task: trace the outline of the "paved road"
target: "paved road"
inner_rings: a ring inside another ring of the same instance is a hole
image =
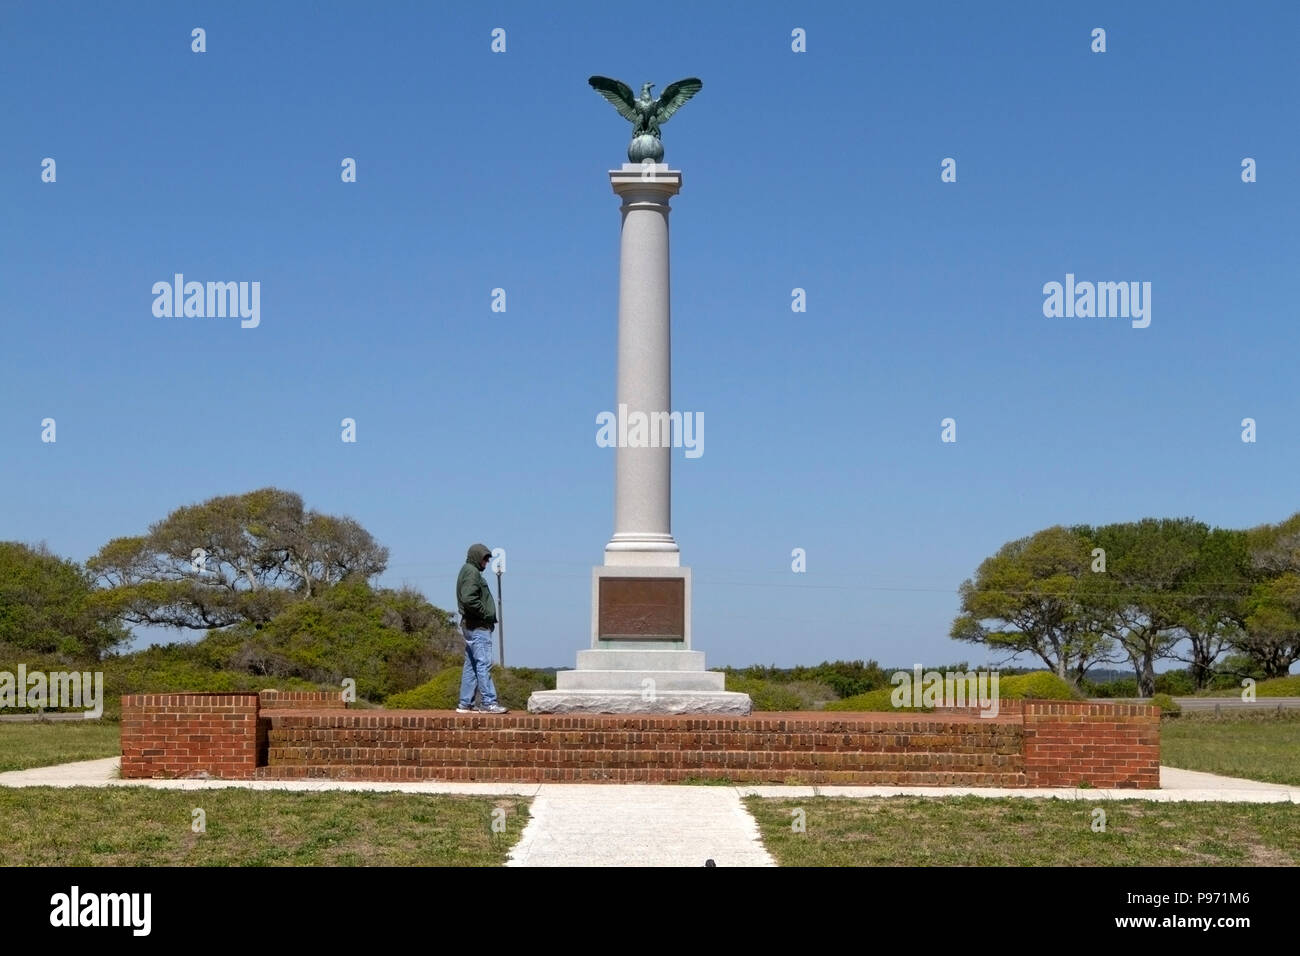
[[[1300,697],[1286,697],[1260,698],[1251,702],[1243,701],[1236,697],[1227,698],[1179,697],[1174,700],[1181,706],[1184,712],[1213,712],[1217,709],[1221,712],[1293,710],[1300,710]]]
[[[1184,712],[1232,712],[1256,711],[1300,710],[1300,697],[1282,697],[1260,698],[1251,702],[1242,701],[1239,697],[1222,698],[1200,697],[1173,697]],[[1096,699],[1100,702],[1147,704],[1149,699],[1128,698],[1130,699]]]
[[[25,713],[0,715],[0,722],[10,722],[19,723],[45,721],[73,721],[96,720],[100,718],[88,718],[84,716],[84,712],[65,713],[61,712],[40,714],[34,713]]]

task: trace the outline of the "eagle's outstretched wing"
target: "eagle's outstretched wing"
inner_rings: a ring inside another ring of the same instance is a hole
[[[640,117],[635,108],[635,99],[632,91],[627,85],[620,81],[602,76],[591,76],[588,81],[590,86],[611,103],[624,118],[636,124]]]
[[[697,78],[687,78],[670,84],[663,92],[656,105],[656,121],[660,124],[666,123],[675,111],[702,89],[702,82]]]

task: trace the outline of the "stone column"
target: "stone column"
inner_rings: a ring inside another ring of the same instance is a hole
[[[609,173],[613,191],[622,199],[616,409],[621,439],[615,453],[615,515],[613,536],[605,548],[605,566],[680,566],[679,550],[671,532],[671,425],[655,430],[655,423],[666,423],[671,412],[671,335],[668,201],[681,189],[682,173],[663,164],[628,164]],[[627,418],[636,413],[646,415],[660,447],[623,447]]]
[[[609,173],[614,192],[622,198],[616,409],[620,430],[615,452],[615,517],[613,537],[605,548],[604,565],[593,568],[590,648],[578,652],[576,669],[557,672],[555,690],[532,693],[527,710],[536,713],[702,713],[749,714],[753,705],[748,695],[726,691],[724,674],[706,670],[704,652],[693,649],[691,623],[692,569],[681,565],[678,547],[671,533],[671,386],[670,296],[668,223],[669,199],[681,189],[681,173],[664,165],[626,165]],[[647,440],[659,413],[658,441],[647,447],[627,447],[628,416],[639,413],[648,416]]]

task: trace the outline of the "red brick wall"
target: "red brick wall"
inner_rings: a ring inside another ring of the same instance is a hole
[[[300,711],[270,713],[268,764],[257,772],[264,779],[328,777],[363,780],[459,780],[529,782],[679,782],[699,777],[758,783],[999,786],[1023,787],[1019,719],[976,720],[920,714],[864,713],[761,713],[749,717],[620,715],[547,715],[463,716],[444,711],[354,711],[315,714]]]
[[[1029,787],[1074,787],[1083,784],[1098,788],[1159,788],[1159,708],[1151,705],[1051,701],[1025,701],[1023,710],[1024,730],[1024,770]]]
[[[1000,698],[998,702],[998,712],[996,716],[1009,716],[1022,714],[1025,701],[1019,698],[1015,699]],[[978,707],[936,707],[932,709],[933,714],[951,715],[955,714],[978,717],[981,713]]]
[[[185,777],[203,774],[232,779],[323,776],[381,780],[410,779],[540,781],[674,782],[697,777],[724,777],[740,782],[1067,787],[1152,788],[1159,787],[1159,709],[1151,705],[1019,700],[992,720],[963,714],[760,713],[751,717],[575,715],[460,716],[449,712],[349,711],[338,694],[266,692],[258,694],[164,694],[124,696],[122,716],[122,777]]]
[[[122,746],[121,774],[123,778],[191,777],[203,774],[230,779],[251,779],[255,774],[260,749],[265,752],[265,727],[258,727],[258,695],[246,693],[230,694],[161,694],[127,695],[122,698],[121,736]]]
[[[343,699],[341,691],[318,692],[285,691],[275,690],[263,690],[258,693],[260,710],[301,708],[310,709],[346,709],[346,703]]]

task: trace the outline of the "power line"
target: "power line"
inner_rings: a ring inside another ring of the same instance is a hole
[[[729,581],[696,577],[695,583],[715,586],[823,590],[868,591],[899,593],[928,593],[957,595],[960,588],[948,587],[920,587],[864,584],[848,585],[802,583],[784,583],[764,581]],[[1129,599],[1144,598],[1162,598],[1176,601],[1202,599],[1224,600],[1251,596],[1249,588],[1239,591],[1203,592],[1157,591],[1132,589],[1105,593],[1104,597]],[[1037,597],[1065,602],[1073,602],[1083,599],[1078,595],[1054,595],[1032,590],[989,589],[983,592],[977,589],[976,593],[991,593],[1015,597]],[[515,578],[589,580],[590,574],[564,574],[544,573],[515,570]],[[444,579],[446,574],[425,574],[421,575],[402,575],[402,579]]]

